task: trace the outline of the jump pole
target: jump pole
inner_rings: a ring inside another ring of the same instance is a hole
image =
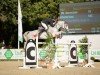
[[[38,49],[39,51],[38,44],[39,44],[38,39],[39,39],[37,35],[36,40],[36,47],[37,55],[36,53],[37,57],[37,64],[36,68],[43,68],[38,66],[39,62],[38,64],[38,60],[39,56],[38,58],[39,54]]]
[[[68,45],[69,52],[68,53],[68,63],[70,59],[69,57],[70,55],[70,45],[74,44],[74,45],[78,46],[76,45],[88,45],[88,64],[90,61],[90,49],[91,43],[67,43],[63,44],[65,43],[59,43],[61,44],[58,43],[54,43],[57,45]],[[71,63],[67,64],[70,65],[70,64]],[[69,67],[71,66],[66,66]]]

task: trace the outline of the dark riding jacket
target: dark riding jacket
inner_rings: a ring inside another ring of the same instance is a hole
[[[56,22],[52,19],[48,18],[41,21],[41,22],[46,24],[47,25],[51,25],[49,26],[53,27],[55,26],[54,22]]]

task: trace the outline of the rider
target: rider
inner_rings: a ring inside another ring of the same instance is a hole
[[[40,31],[39,36],[40,36],[42,32],[47,32],[49,26],[54,27],[58,20],[58,18],[53,19],[49,18],[42,20],[40,25],[39,28]]]

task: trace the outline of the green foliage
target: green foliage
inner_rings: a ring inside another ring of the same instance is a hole
[[[46,60],[52,61],[54,58],[56,50],[56,46],[54,44],[54,40],[53,42],[54,38],[53,37],[50,33],[46,33],[48,34],[47,38],[45,42],[46,44],[43,45],[44,51],[45,49],[47,53]]]
[[[82,54],[86,54],[88,51],[88,45],[79,45],[80,49],[80,51]],[[85,37],[84,37],[80,40],[78,41],[81,43],[88,43],[88,39],[86,35]]]
[[[59,16],[59,4],[62,3],[68,3],[79,2],[83,2],[83,0],[20,0],[21,4],[22,13],[23,17],[22,21],[23,25],[23,32],[24,30],[23,34],[26,31],[30,30],[30,27],[35,28],[35,26],[39,24],[40,23],[42,19],[44,19],[48,17],[53,18],[57,16]],[[0,42],[3,40],[1,39],[5,40],[5,44],[8,45],[10,45],[17,48],[18,35],[18,31],[17,27],[18,29],[17,25],[18,26],[17,22],[18,18],[18,0],[0,0],[0,35],[1,33],[0,38]]]
[[[1,10],[0,15],[0,21],[4,22],[11,21],[9,22],[15,25],[17,24],[17,0],[0,0],[0,12]]]
[[[18,5],[17,0],[0,0],[0,33],[1,31],[0,36],[1,34],[0,38],[1,38],[0,42],[3,42],[1,41],[5,40],[6,47],[7,46],[15,44],[18,44],[16,43],[17,42],[16,36],[17,38],[17,33],[16,35],[17,31],[17,3]],[[14,39],[11,39],[12,36],[15,36]],[[10,41],[14,41],[14,42],[14,43],[10,43]],[[17,45],[13,46],[15,47]],[[15,40],[16,40],[16,41],[15,43]]]

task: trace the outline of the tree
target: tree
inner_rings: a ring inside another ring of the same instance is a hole
[[[67,3],[71,2],[69,3],[78,2],[82,2],[85,0],[71,0],[73,1],[67,0],[20,0],[21,1],[21,5],[23,18],[22,17],[23,29],[23,34],[25,31],[32,30],[33,30],[37,28],[42,19],[44,19],[48,17],[53,18],[57,16],[59,16],[59,4],[62,3]],[[18,34],[18,26],[17,22],[18,12],[17,8],[18,4],[18,1],[17,3],[18,0],[0,0],[0,41],[1,43],[4,39],[7,46],[10,45],[17,48]]]
[[[0,27],[0,31],[2,31],[0,38],[2,38],[0,41],[1,43],[3,39],[4,41],[5,39],[5,43],[7,47],[9,45],[13,43],[10,43],[10,42],[15,40],[15,38],[13,39],[10,38],[15,35],[16,38],[17,28],[17,0],[0,0],[0,12],[1,10],[0,15],[0,25],[1,23]],[[14,43],[16,43],[15,41]]]

